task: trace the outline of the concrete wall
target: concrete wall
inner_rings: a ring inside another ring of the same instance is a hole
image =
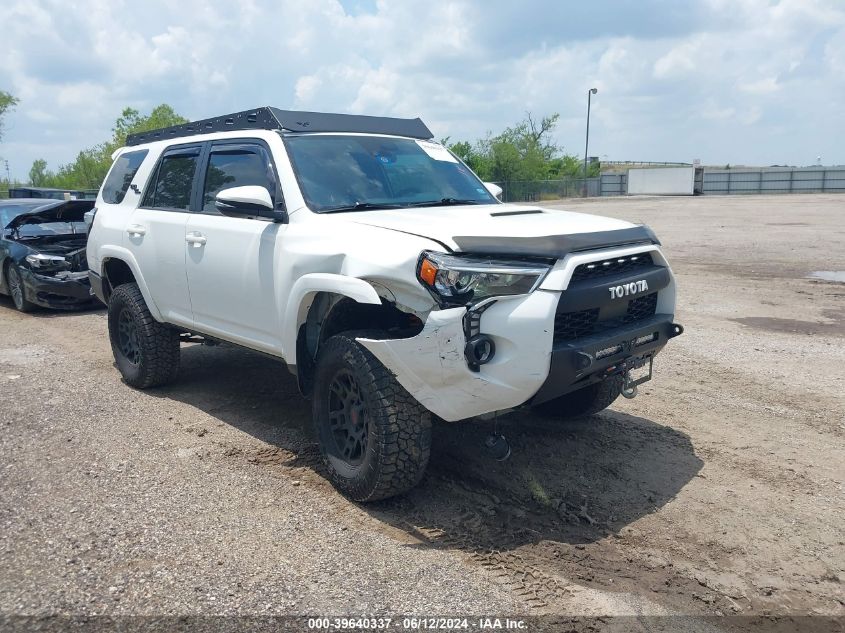
[[[695,167],[668,167],[661,168],[629,169],[627,183],[627,194],[632,195],[693,195]]]

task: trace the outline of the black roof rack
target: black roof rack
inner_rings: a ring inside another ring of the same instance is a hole
[[[130,146],[200,134],[237,130],[252,130],[256,129],[285,131],[294,133],[317,132],[341,132],[387,134],[422,139],[432,139],[433,135],[427,127],[419,118],[411,119],[283,110],[271,107],[259,108],[187,123],[166,128],[128,135],[125,145]]]

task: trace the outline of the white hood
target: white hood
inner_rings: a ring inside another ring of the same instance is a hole
[[[633,224],[614,218],[528,206],[505,204],[488,205],[470,205],[383,210],[348,213],[348,219],[354,222],[403,232],[433,239],[457,251],[460,247],[453,239],[457,236],[500,237],[504,239],[511,237],[536,237],[591,233],[631,228]]]

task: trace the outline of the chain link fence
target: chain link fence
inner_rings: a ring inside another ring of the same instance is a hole
[[[576,197],[597,196],[601,194],[601,186],[599,177],[591,178],[572,178],[553,180],[532,180],[500,181],[493,183],[502,188],[502,202],[539,202],[547,200]]]

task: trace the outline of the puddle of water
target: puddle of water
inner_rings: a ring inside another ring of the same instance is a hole
[[[823,323],[790,319],[769,317],[746,317],[730,319],[735,322],[758,329],[787,334],[814,335],[839,336],[845,336],[845,321],[836,321],[832,323]]]
[[[814,271],[809,274],[808,277],[828,281],[845,283],[845,271]]]

